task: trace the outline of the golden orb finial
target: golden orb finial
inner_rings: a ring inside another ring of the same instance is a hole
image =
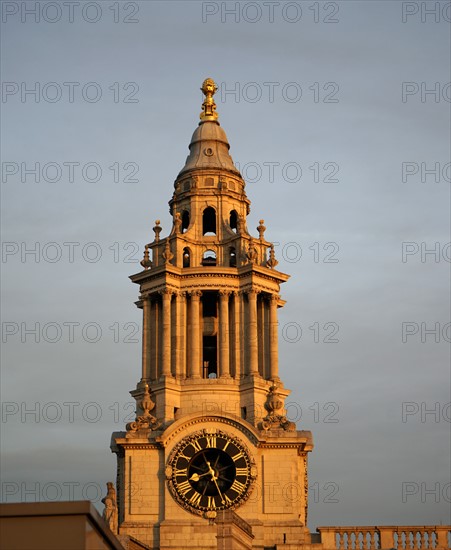
[[[216,104],[213,97],[218,88],[213,79],[208,78],[204,80],[202,85],[201,90],[206,97],[202,105],[203,110],[200,115],[200,120],[208,120],[215,121],[218,119],[218,115],[216,112]]]

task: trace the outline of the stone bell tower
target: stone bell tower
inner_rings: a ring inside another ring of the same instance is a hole
[[[126,432],[113,433],[111,449],[117,454],[117,503],[119,536],[132,538],[154,549],[217,549],[219,531],[228,519],[238,525],[243,539],[236,548],[262,548],[284,543],[283,549],[298,548],[304,544],[307,531],[307,455],[313,446],[310,431],[299,431],[285,416],[284,401],[289,393],[279,378],[277,309],[285,304],[279,295],[280,285],[290,277],[278,271],[273,246],[265,237],[265,222],[261,219],[254,238],[246,226],[251,204],[245,193],[245,183],[230,157],[227,137],[219,122],[213,97],[217,88],[212,79],[206,79],[201,88],[205,96],[199,123],[192,137],[186,162],[175,181],[173,195],[169,203],[173,224],[168,236],[161,238],[162,227],[157,219],[153,230],[155,237],[145,248],[142,271],[130,277],[141,288],[137,305],[143,312],[141,378],[132,394],[137,403],[136,420],[127,425]]]

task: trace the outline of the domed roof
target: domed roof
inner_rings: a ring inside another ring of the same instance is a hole
[[[235,166],[229,152],[230,147],[225,132],[217,121],[202,121],[194,132],[189,146],[190,152],[186,160],[185,165],[178,176],[189,170],[202,169],[216,169],[227,170],[239,175],[239,172]]]
[[[189,146],[190,152],[186,160],[185,165],[180,172],[178,177],[184,173],[191,170],[216,169],[227,170],[239,175],[239,172],[235,166],[229,152],[230,146],[225,132],[221,127],[217,120],[216,105],[212,97],[218,88],[212,79],[206,79],[203,84],[201,90],[205,93],[206,97],[202,105],[203,110],[200,116],[201,120],[198,127],[194,132]]]

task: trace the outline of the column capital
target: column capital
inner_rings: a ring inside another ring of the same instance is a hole
[[[228,298],[232,293],[232,291],[230,290],[224,289],[220,289],[219,292],[219,296],[222,298]]]
[[[192,298],[200,298],[202,294],[202,291],[200,290],[193,290],[189,291],[189,293]]]
[[[268,298],[270,301],[271,302],[278,302],[280,298],[280,295],[276,294],[270,294],[268,297]]]
[[[158,293],[162,296],[167,295],[171,296],[177,292],[173,289],[167,288],[165,288],[158,291]]]
[[[255,295],[256,296],[261,293],[261,290],[259,289],[252,288],[247,290],[246,291],[247,295],[250,296],[252,295],[253,296]]]

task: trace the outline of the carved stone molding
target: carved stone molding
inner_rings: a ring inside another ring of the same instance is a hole
[[[257,448],[260,444],[259,440],[249,428],[240,423],[239,419],[235,420],[221,416],[200,416],[202,417],[197,417],[182,423],[178,428],[171,433],[165,442],[165,446],[181,433],[186,433],[187,429],[197,426],[199,424],[204,424],[209,422],[228,425],[243,433]]]

